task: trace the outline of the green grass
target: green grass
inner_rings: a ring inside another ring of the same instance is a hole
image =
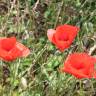
[[[2,0],[2,4],[0,1],[0,10],[2,10],[2,12],[0,12],[0,36],[5,37],[16,36],[17,39],[25,45],[29,47],[31,51],[31,54],[26,58],[20,58],[13,62],[9,62],[9,63],[1,61],[0,66],[0,96],[95,96],[96,94],[95,87],[96,89],[96,81],[95,79],[87,80],[79,80],[74,77],[71,75],[64,73],[59,72],[59,68],[62,66],[64,61],[69,53],[76,52],[82,52],[86,51],[89,52],[90,48],[96,43],[96,39],[95,35],[96,29],[96,4],[95,0],[40,0],[40,1],[36,7],[36,0],[16,0],[17,2],[13,3],[15,0]],[[67,23],[66,24],[76,25],[80,27],[80,31],[74,42],[69,49],[62,53],[58,51],[54,45],[53,45],[48,41],[46,33],[48,28],[56,28],[56,26]]]

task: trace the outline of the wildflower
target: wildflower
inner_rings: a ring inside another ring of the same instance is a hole
[[[56,47],[62,51],[63,51],[67,48],[69,48],[77,34],[77,33],[79,30],[79,28],[78,27],[65,24],[63,25],[61,25],[56,28],[56,30],[52,29],[48,29],[47,34],[48,38],[50,41],[51,42],[56,45]]]
[[[96,58],[91,56],[86,53],[72,53],[74,54],[70,54],[67,58],[64,64],[64,67],[62,69],[63,72],[66,72],[71,74],[80,79],[81,78],[92,78],[96,77],[94,73],[96,73],[95,67],[96,59]]]
[[[11,37],[9,38],[0,38],[0,58],[4,60],[5,61],[10,61],[14,60],[19,57],[26,57],[28,54],[29,56],[30,50],[22,44],[15,40],[17,39],[15,37]]]

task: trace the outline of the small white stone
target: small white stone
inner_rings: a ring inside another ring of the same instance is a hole
[[[21,84],[24,89],[28,88],[27,87],[27,81],[23,76],[21,79]]]

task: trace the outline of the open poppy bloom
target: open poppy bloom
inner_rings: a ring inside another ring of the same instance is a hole
[[[69,73],[80,79],[81,78],[96,78],[96,74],[94,73],[96,73],[95,66],[96,62],[96,58],[88,55],[87,53],[72,53],[74,54],[70,54],[66,60],[64,64],[64,68],[62,68],[62,71],[65,72]]]
[[[11,37],[9,38],[0,38],[0,58],[4,60],[5,61],[10,61],[14,60],[19,57],[26,57],[28,54],[29,56],[30,50],[22,44],[18,42],[17,42],[15,37]]]
[[[69,48],[77,34],[77,33],[79,30],[79,28],[78,27],[65,24],[63,25],[61,25],[56,28],[56,30],[52,29],[48,29],[47,34],[48,38],[50,41],[51,42],[56,45],[56,47],[60,49],[62,51],[66,49],[67,48]]]

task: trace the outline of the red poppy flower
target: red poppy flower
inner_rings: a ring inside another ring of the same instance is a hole
[[[72,74],[76,77],[79,78],[95,78],[96,77],[94,73],[96,72],[95,68],[94,67],[96,62],[96,58],[88,55],[87,53],[74,53],[70,55],[69,55],[66,61],[65,60],[64,68],[62,68],[62,71],[65,72]]]
[[[11,37],[9,38],[0,38],[0,58],[6,61],[10,61],[14,60],[19,57],[26,57],[28,54],[29,56],[30,50],[22,44],[18,42],[17,42],[15,37]]]
[[[57,30],[52,29],[48,29],[47,34],[49,40],[54,44],[62,51],[67,48],[69,48],[77,34],[77,33],[79,30],[79,28],[75,26],[68,25],[64,24],[64,25],[59,26],[55,29]]]

